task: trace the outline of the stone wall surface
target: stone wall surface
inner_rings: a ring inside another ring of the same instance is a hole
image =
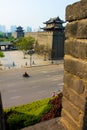
[[[72,5],[67,6],[66,11],[66,20],[70,22],[75,21],[73,20],[78,20],[87,18],[87,2],[86,4],[87,0],[83,0],[81,1],[80,1],[76,3],[75,3]]]
[[[83,39],[85,40],[79,39],[72,39],[74,40],[70,39],[67,39],[65,42],[65,49],[64,50],[67,55],[70,55],[74,57],[79,58],[86,60],[87,58],[87,40]]]
[[[73,37],[71,38],[85,39],[87,38],[87,19],[83,19],[85,20],[80,20],[68,23],[66,27],[66,38],[70,38]]]
[[[35,38],[35,41],[36,39],[38,43],[44,45],[42,44],[47,45],[47,43],[49,47],[52,48],[52,43],[53,37],[53,33],[51,32],[47,33],[49,32],[28,32],[30,33],[25,33],[25,37],[31,36]]]
[[[65,36],[65,32],[61,32],[63,33],[59,32],[61,31],[57,32],[53,31],[55,32],[50,32],[46,31],[48,32],[31,32],[25,33],[25,37],[31,36],[35,38],[35,40],[39,43],[37,44],[48,46],[48,48],[52,50],[53,52],[51,56],[51,58],[55,60],[60,59],[64,57],[64,44]]]
[[[82,0],[66,7],[66,19],[68,23],[67,23],[65,31],[66,32],[65,35],[66,37],[64,50],[65,54],[64,59],[64,79],[63,98],[63,104],[62,117],[62,121],[65,126],[67,129],[68,130],[87,130],[87,0]]]

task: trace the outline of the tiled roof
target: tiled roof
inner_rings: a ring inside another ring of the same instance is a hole
[[[56,18],[51,18],[47,21],[43,23],[45,24],[55,23],[53,22],[57,23],[62,23],[60,24],[65,23],[65,22],[58,17],[54,17]]]

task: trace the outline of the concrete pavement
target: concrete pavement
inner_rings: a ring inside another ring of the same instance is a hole
[[[44,61],[44,57],[37,55],[36,54],[32,55],[31,64],[30,61],[30,56],[28,55],[27,54],[25,60],[23,57],[23,52],[21,51],[4,51],[5,57],[1,58],[1,62],[2,66],[0,66],[0,70],[12,69],[15,68],[30,67],[30,64],[32,66],[47,65],[52,64],[50,60],[48,60]],[[63,60],[57,60],[56,62],[55,60],[53,64],[58,64],[63,63]]]
[[[52,96],[52,93],[55,92],[57,93],[59,89],[60,90],[62,91],[63,83],[63,72],[64,74],[63,68],[63,64],[58,64],[60,65],[47,65],[39,66],[28,68],[17,68],[6,70],[1,71],[0,74],[0,81],[1,85],[0,86],[0,90],[2,94],[3,107],[5,108],[9,107],[14,106],[25,104],[30,102],[38,100]],[[26,79],[27,78],[23,78],[22,74],[25,72],[27,72],[30,76],[30,78]]]
[[[43,122],[39,123],[35,125],[21,129],[22,130],[66,130],[60,120],[60,118],[56,118]]]

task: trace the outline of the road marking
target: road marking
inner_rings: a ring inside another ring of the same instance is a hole
[[[42,73],[47,73],[47,71],[42,71]]]
[[[42,71],[42,73],[48,73],[50,72],[48,71],[44,71],[46,70]],[[49,71],[52,73],[56,72],[54,71]]]
[[[21,97],[22,96],[16,96],[9,98],[11,99],[14,100],[12,99],[17,99]]]
[[[61,84],[56,84],[59,86],[64,86],[64,83],[59,83]]]

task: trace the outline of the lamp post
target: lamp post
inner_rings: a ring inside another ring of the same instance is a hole
[[[32,65],[32,55],[34,54],[34,50],[32,49],[27,52],[30,56],[30,68]]]
[[[30,66],[32,66],[32,54],[30,54]]]

